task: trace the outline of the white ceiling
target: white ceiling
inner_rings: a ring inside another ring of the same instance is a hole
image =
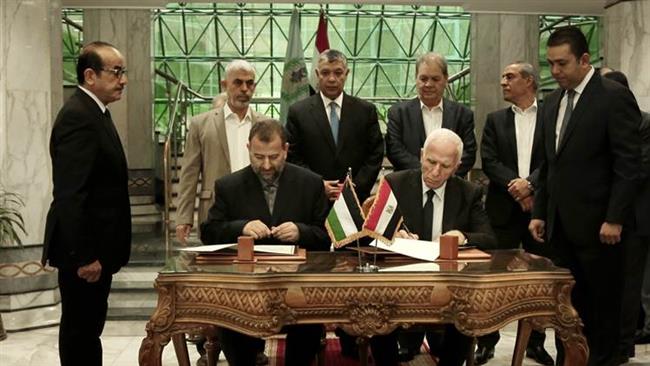
[[[438,0],[432,1],[382,0],[358,1],[357,3],[365,3],[400,5],[419,4],[417,5],[462,6],[465,11],[483,13],[509,13],[532,14],[567,15],[603,15],[606,4],[616,2],[616,0]],[[82,8],[163,8],[171,1],[161,0],[62,0],[63,7]],[[349,0],[332,0],[324,1],[302,0],[301,3],[348,4],[355,3]],[[297,1],[283,0],[274,0],[273,3],[293,3]],[[219,3],[239,3],[241,0],[226,0]],[[214,1],[195,0],[190,2],[208,3]],[[252,1],[256,3],[269,3],[269,1]]]

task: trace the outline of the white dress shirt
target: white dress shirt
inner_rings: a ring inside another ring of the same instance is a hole
[[[441,186],[434,190],[434,195],[432,199],[433,203],[433,214],[432,233],[431,237],[433,241],[437,241],[442,233],[443,216],[444,208],[444,197],[446,184],[446,180]],[[422,206],[423,208],[427,201],[427,192],[430,190],[422,179]]]
[[[560,132],[561,130],[564,116],[567,106],[568,93],[565,92],[560,102],[558,114],[556,122],[555,141],[556,150],[557,150],[559,143]],[[582,81],[574,88],[575,94],[573,100],[573,110],[574,110],[583,91],[589,81],[594,74],[595,70],[594,70],[593,66],[590,66],[590,70]]]
[[[430,108],[428,107],[420,100],[422,114],[426,136],[427,136],[433,131],[442,127],[443,107],[443,101],[441,97],[439,104]]]
[[[514,116],[516,139],[518,170],[519,177],[525,178],[530,175],[530,170],[533,142],[536,122],[537,112],[537,103],[536,99],[531,106],[524,110],[515,105],[512,105],[512,109]]]
[[[250,160],[246,146],[248,142],[248,139],[252,124],[252,120],[250,106],[243,120],[240,120],[239,116],[230,109],[227,103],[223,106],[224,114],[224,118],[228,148],[230,159],[231,172],[234,172],[243,168],[250,164]]]
[[[341,115],[341,111],[343,96],[344,93],[339,94],[339,96],[333,100],[327,97],[321,92],[320,91],[320,95],[323,101],[328,121],[331,125],[330,112],[331,108],[330,105],[333,101],[336,105],[335,110],[339,120],[340,122]]]

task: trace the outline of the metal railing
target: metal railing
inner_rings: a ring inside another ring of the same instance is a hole
[[[187,110],[189,105],[197,99],[204,100],[208,100],[211,98],[203,96],[190,88],[183,82],[164,72],[156,69],[155,71],[156,75],[162,77],[166,83],[166,89],[170,106],[169,111],[169,121],[163,147],[163,172],[164,194],[164,204],[163,219],[166,260],[169,256],[171,239],[170,236],[171,220],[170,207],[172,203],[172,189],[173,179],[178,177],[178,169],[173,169],[179,167],[179,156],[184,149],[183,143],[185,135],[187,118],[188,118]],[[171,89],[175,84],[175,91],[172,98]]]

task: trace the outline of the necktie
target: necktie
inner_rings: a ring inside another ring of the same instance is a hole
[[[564,137],[567,126],[570,120],[573,109],[573,104],[575,93],[573,89],[567,91],[567,104],[563,118],[561,127],[560,134],[558,141],[558,148],[561,143]]]
[[[427,196],[427,200],[422,209],[423,225],[423,231],[421,237],[422,240],[432,240],[433,215],[433,201],[434,191],[431,189],[426,192]]]
[[[330,105],[330,124],[335,144],[339,143],[338,142],[339,118],[336,112],[336,106],[337,106],[335,102],[331,102]]]

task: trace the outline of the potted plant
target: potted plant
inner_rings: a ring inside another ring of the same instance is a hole
[[[5,246],[11,246],[15,245],[22,246],[22,241],[19,234],[26,234],[23,218],[20,210],[25,204],[17,194],[5,191],[1,186],[0,188],[0,247]],[[4,340],[6,337],[6,332],[3,325],[1,314],[0,315],[0,340]]]

